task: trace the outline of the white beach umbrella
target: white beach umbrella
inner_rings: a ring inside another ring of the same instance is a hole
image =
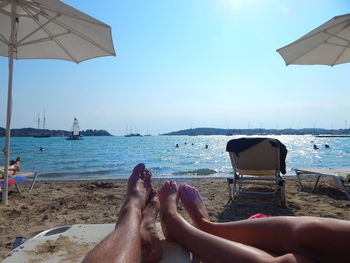
[[[346,15],[337,16],[328,21],[292,43],[277,50],[286,62],[286,65],[294,64],[305,65],[314,65],[316,64],[333,66],[339,64],[350,62],[350,14],[344,14]]]
[[[6,136],[4,150],[4,163],[5,169],[4,178],[3,203],[7,205],[8,199],[8,175],[10,147],[10,132],[12,101],[12,87],[13,59],[59,59],[72,61],[78,63],[93,58],[105,56],[115,56],[111,33],[111,28],[107,25],[83,13],[76,9],[57,0],[0,0],[0,55],[9,58],[8,96],[7,107]]]

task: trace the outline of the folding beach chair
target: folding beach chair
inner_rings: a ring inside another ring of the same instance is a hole
[[[31,192],[33,188],[39,174],[40,173],[34,172],[17,172],[14,176],[10,176],[8,182],[8,184],[9,186],[14,184],[16,186],[17,190],[21,195],[22,193],[22,191],[19,184],[30,179],[32,180],[30,184],[30,186],[28,192]],[[4,183],[2,178],[0,181],[0,193],[4,187]]]
[[[38,172],[17,172],[12,178],[16,181],[16,185],[15,183],[17,189],[20,194],[22,193],[19,183],[28,180],[32,179],[28,192],[31,192],[33,188],[39,174]],[[16,180],[20,178],[22,179],[18,180]]]
[[[280,194],[281,201],[281,205],[285,205],[285,183],[281,175],[286,173],[285,159],[287,154],[287,149],[279,140],[268,138],[252,138],[243,138],[230,140],[227,144],[226,150],[229,154],[233,168],[234,174],[233,178],[228,178],[228,182],[230,197],[232,199],[237,197],[240,193],[253,194]],[[248,188],[244,188],[246,184],[260,186],[269,186],[266,190],[266,187],[257,189]]]
[[[350,199],[350,169],[341,169],[319,168],[293,168],[297,176],[300,187],[302,191],[306,191],[313,192],[315,191],[319,182],[322,177],[326,177],[334,179],[339,188],[343,190],[349,201]],[[312,187],[311,189],[308,189],[303,185],[302,180],[305,177],[310,177],[310,176],[315,178],[316,179],[315,183]]]

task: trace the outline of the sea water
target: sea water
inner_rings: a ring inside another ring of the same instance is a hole
[[[22,159],[22,171],[31,171],[40,172],[40,179],[102,179],[127,178],[135,165],[141,162],[145,163],[155,177],[185,177],[228,176],[232,175],[232,168],[228,154],[225,150],[227,142],[231,139],[238,138],[243,136],[156,136],[134,137],[112,136],[108,137],[86,137],[82,140],[76,141],[69,141],[62,137],[39,138],[25,137],[19,137],[11,138],[11,159],[15,159],[19,155]],[[350,138],[321,138],[310,135],[282,135],[269,137],[276,138],[286,145],[288,152],[286,161],[287,169],[287,174],[293,174],[292,168],[301,167],[346,168],[350,167]],[[0,138],[0,143],[4,145],[4,138]],[[314,143],[318,146],[317,150],[313,149]],[[40,147],[44,147],[45,151],[39,151]],[[0,156],[0,162],[3,163],[3,156]],[[324,144],[328,144],[331,148],[326,148]]]

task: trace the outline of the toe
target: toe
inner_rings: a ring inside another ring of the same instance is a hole
[[[170,184],[170,188],[171,192],[176,192],[178,189],[176,182],[173,180],[171,180],[169,184]]]
[[[147,169],[145,169],[144,174],[144,180],[146,187],[150,187],[152,183],[152,173]]]
[[[129,179],[132,181],[135,181],[139,179],[145,168],[145,165],[142,163],[139,164],[135,166],[131,175]]]

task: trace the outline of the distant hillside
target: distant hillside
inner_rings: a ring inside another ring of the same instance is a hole
[[[208,128],[197,128],[193,129],[189,129],[176,131],[165,133],[160,135],[187,135],[191,136],[204,135],[299,135],[312,134],[329,135],[350,134],[350,129],[346,129],[332,130],[318,128],[288,129],[280,129],[282,130],[274,129],[230,129]]]
[[[14,137],[30,137],[40,135],[61,136],[69,136],[71,133],[71,131],[61,130],[54,130],[44,129],[46,130],[40,129],[40,130],[33,128],[22,128],[20,129],[11,129],[11,136]],[[84,131],[80,131],[83,136],[112,136],[108,131],[102,130],[96,130],[88,129]],[[0,127],[0,137],[4,137],[5,135],[5,129]]]

